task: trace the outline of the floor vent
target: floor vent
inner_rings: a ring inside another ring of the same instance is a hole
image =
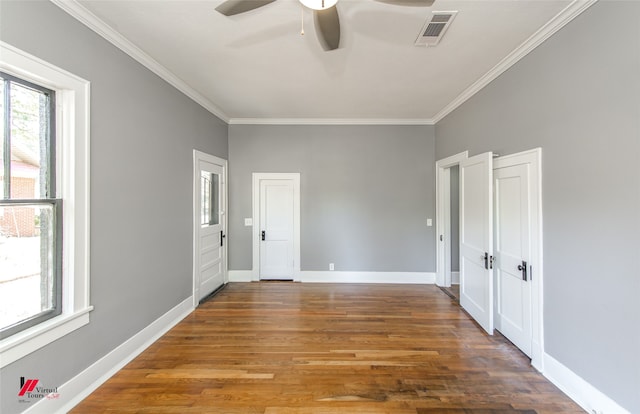
[[[422,28],[418,37],[415,43],[416,46],[436,46],[440,41],[457,14],[457,11],[434,11],[430,17]]]

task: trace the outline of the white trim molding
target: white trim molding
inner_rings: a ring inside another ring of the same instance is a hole
[[[299,279],[295,281],[306,283],[359,283],[382,284],[435,284],[435,273],[431,272],[384,272],[362,271],[301,271]],[[229,270],[229,282],[249,282],[260,281],[254,275],[253,270]]]
[[[228,278],[230,283],[235,282],[250,282],[254,281],[253,276],[253,270],[228,270]]]
[[[49,0],[54,4],[106,40],[138,62],[207,110],[225,122],[229,124],[229,117],[218,107],[212,102],[187,84],[173,73],[102,20],[75,0]]]
[[[340,118],[230,118],[224,111],[161,64],[83,6],[76,0],[51,0],[54,4],[99,35],[127,54],[210,112],[228,124],[247,125],[434,125],[474,95],[584,11],[598,0],[574,0],[569,5],[490,70],[431,118],[413,119],[374,119],[364,118],[360,119]]]
[[[437,123],[453,111],[518,62],[554,34],[599,0],[574,0],[564,9],[509,54],[485,74],[465,90],[433,117],[433,122]]]
[[[617,403],[547,353],[544,353],[544,368],[543,375],[580,406],[589,413],[604,414],[632,414]]]
[[[301,281],[307,283],[353,283],[408,284],[435,284],[435,273],[431,272],[382,272],[360,271],[301,271]]]
[[[190,296],[129,339],[58,388],[59,398],[53,399],[43,398],[22,413],[26,414],[38,414],[65,413],[69,411],[131,361],[187,316],[193,311],[193,300]]]
[[[233,118],[229,120],[229,124],[234,125],[436,125],[433,119],[387,119],[365,118],[361,119],[353,118]]]

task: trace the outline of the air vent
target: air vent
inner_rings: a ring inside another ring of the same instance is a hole
[[[434,46],[438,44],[446,31],[454,19],[458,11],[434,11],[430,17],[422,28],[418,37],[415,43],[416,46]]]

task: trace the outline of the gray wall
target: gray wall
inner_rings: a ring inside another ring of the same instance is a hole
[[[640,275],[637,264],[640,246],[640,2],[603,1],[596,4],[442,121],[436,125],[436,154],[438,159],[469,149],[471,155],[487,151],[508,154],[540,146],[543,150],[544,282],[544,331],[546,352],[619,403],[631,412],[640,413],[640,299]],[[607,30],[595,30],[607,21]]]
[[[451,247],[451,271],[459,271],[459,166],[456,165],[450,168],[450,223],[451,235],[450,239]]]
[[[435,219],[434,178],[434,146],[433,127],[421,126],[259,126],[231,125],[229,129],[229,193],[229,268],[233,270],[252,270],[252,227],[244,227],[244,218],[252,216],[252,172],[301,172],[301,270],[327,270],[330,262],[335,263],[335,271],[435,272],[435,227],[426,227],[427,218]]]
[[[95,306],[90,324],[2,369],[0,376],[2,380],[0,413],[16,413],[29,407],[18,403],[16,388],[20,377],[37,378],[46,386],[60,386],[192,294],[192,149],[198,149],[227,159],[227,126],[198,105],[49,2],[43,1],[3,2],[0,6],[0,36],[2,40],[91,81],[91,304]]]

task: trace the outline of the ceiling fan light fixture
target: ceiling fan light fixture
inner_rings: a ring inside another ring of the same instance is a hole
[[[325,10],[334,6],[335,6],[338,0],[298,0],[306,7],[315,10]]]

